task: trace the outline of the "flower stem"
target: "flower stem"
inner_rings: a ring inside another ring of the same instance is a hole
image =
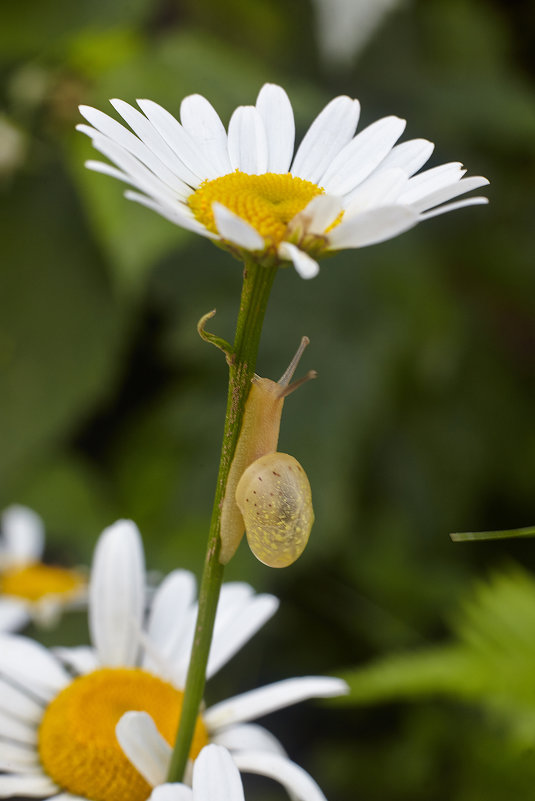
[[[224,497],[228,476],[240,432],[244,409],[254,372],[265,312],[277,267],[265,267],[248,260],[245,265],[241,299],[232,354],[229,360],[229,381],[227,407],[220,464],[209,534],[204,569],[199,592],[199,608],[190,663],[185,688],[180,722],[168,776],[168,782],[182,781],[190,750],[194,731],[204,690],[206,670],[224,568],[219,561],[221,505]]]

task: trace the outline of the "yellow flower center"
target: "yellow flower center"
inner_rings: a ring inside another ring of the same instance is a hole
[[[38,747],[43,769],[51,779],[65,791],[96,801],[145,801],[152,789],[125,756],[118,743],[115,732],[116,725],[124,713],[131,710],[149,712],[163,737],[172,745],[176,734],[184,695],[168,683],[139,668],[103,668],[73,680],[46,708],[40,727]],[[209,742],[207,732],[202,720],[198,717],[190,757],[195,758],[203,747]]]
[[[10,569],[2,573],[0,577],[0,591],[5,594],[20,597],[30,601],[35,602],[48,595],[74,596],[81,588],[85,582],[82,576],[76,571],[40,563],[36,563]]]
[[[315,196],[324,193],[324,189],[311,182],[288,174],[267,173],[259,175],[252,175],[237,171],[213,180],[202,182],[196,191],[189,196],[188,203],[196,219],[212,232],[217,233],[212,207],[213,202],[219,202],[247,222],[272,244],[276,245],[284,240],[288,224],[298,212],[302,211]]]

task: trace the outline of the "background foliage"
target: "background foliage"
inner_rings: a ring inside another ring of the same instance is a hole
[[[264,80],[282,83],[292,97],[300,133],[330,97],[343,92],[362,100],[364,124],[390,112],[408,118],[406,138],[424,136],[438,143],[432,164],[462,159],[472,173],[489,176],[491,205],[442,217],[377,248],[348,252],[322,263],[320,277],[303,283],[292,270],[280,271],[269,307],[258,367],[262,375],[279,377],[303,332],[312,339],[304,366],[317,368],[321,377],[287,402],[280,447],[301,459],[313,484],[317,521],[308,551],[290,571],[263,569],[243,547],[228,569],[228,579],[245,579],[283,599],[277,618],[208,686],[207,701],[292,674],[351,671],[355,692],[347,708],[309,705],[273,716],[269,722],[293,756],[312,772],[331,799],[378,801],[500,801],[533,796],[535,732],[532,718],[508,726],[507,708],[533,704],[534,646],[534,544],[528,541],[452,545],[448,531],[517,527],[535,522],[535,419],[535,278],[532,231],[535,208],[535,115],[532,4],[491,0],[413,0],[398,7],[351,63],[338,67],[321,60],[310,2],[275,0],[115,0],[21,0],[6,7],[0,37],[3,112],[0,118],[3,259],[0,274],[0,507],[16,501],[34,507],[47,521],[49,557],[87,563],[100,530],[119,517],[132,517],[143,532],[149,567],[166,571],[178,565],[201,570],[225,404],[226,369],[218,352],[199,341],[194,324],[203,313],[216,306],[215,331],[230,338],[237,308],[241,268],[225,254],[124,199],[118,183],[83,170],[84,159],[93,157],[89,142],[73,131],[79,102],[106,108],[109,97],[150,97],[177,113],[182,95],[199,91],[212,101],[226,122],[235,105],[252,102]],[[487,592],[501,592],[510,623],[525,632],[523,648],[508,634],[499,643],[517,659],[493,659],[493,671],[460,665],[447,623],[491,572],[497,575]],[[70,617],[59,631],[36,635],[54,644],[83,641],[84,618]],[[389,691],[380,691],[363,667],[376,661],[391,666]],[[409,651],[417,651],[418,687],[403,689]],[[520,687],[496,701],[492,676]],[[283,797],[269,783],[257,781],[257,800]],[[418,659],[424,652],[432,673]]]

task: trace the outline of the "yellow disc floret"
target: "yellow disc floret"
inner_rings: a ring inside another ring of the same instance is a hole
[[[267,173],[259,175],[252,175],[237,171],[213,180],[202,182],[197,190],[190,195],[187,202],[196,219],[212,232],[217,233],[212,206],[213,202],[218,202],[247,222],[270,244],[276,245],[284,240],[288,224],[296,214],[303,210],[314,197],[324,193],[324,189],[311,182],[288,174]]]
[[[144,711],[151,715],[159,731],[170,745],[174,742],[182,706],[183,694],[170,684],[138,668],[102,668],[72,681],[49,705],[45,711],[39,731],[38,749],[43,768],[47,775],[65,791],[96,801],[145,801],[152,789],[124,755],[116,738],[115,726],[126,711]],[[198,718],[190,755],[194,759],[209,740],[203,722]]]
[[[46,596],[63,596],[67,598],[74,596],[83,586],[85,582],[82,576],[76,571],[40,563],[35,563],[9,569],[0,575],[0,591],[5,594],[20,597],[33,602],[38,601]]]

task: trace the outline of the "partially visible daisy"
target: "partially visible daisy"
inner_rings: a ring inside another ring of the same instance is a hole
[[[63,609],[81,602],[86,598],[86,580],[81,572],[43,563],[42,559],[44,548],[44,527],[40,516],[29,508],[15,504],[4,511],[1,518],[0,555],[0,631],[16,631],[32,620],[37,624],[50,626],[55,623]]]
[[[244,801],[244,792],[239,772],[236,766],[236,757],[233,759],[227,749],[213,744],[204,747],[195,762],[193,769],[192,787],[178,783],[163,784],[155,788],[150,797],[150,801]],[[303,801],[325,801],[325,797],[315,782],[297,765],[274,755],[272,761],[274,775],[279,781],[284,775],[286,788],[297,798]]]
[[[351,65],[355,57],[368,43],[387,16],[400,4],[401,0],[312,0],[315,7],[315,27],[320,53],[328,64],[344,67]]]
[[[275,84],[264,84],[254,106],[240,106],[232,113],[227,132],[216,111],[204,97],[196,94],[182,99],[179,122],[166,110],[151,100],[137,100],[141,112],[120,99],[110,101],[131,130],[97,109],[82,105],[79,110],[89,123],[76,126],[91,138],[94,147],[114,164],[88,160],[85,166],[121,180],[138,190],[126,192],[126,197],[148,207],[178,225],[215,241],[241,258],[252,253],[256,262],[270,264],[292,262],[301,276],[309,279],[318,273],[317,259],[328,252],[376,244],[402,233],[420,221],[466,205],[486,203],[487,198],[475,197],[452,203],[447,202],[489,182],[483,177],[462,178],[466,171],[458,161],[419,172],[432,153],[434,145],[425,139],[414,139],[395,145],[405,129],[405,120],[392,115],[378,120],[355,135],[360,113],[359,101],[343,95],[332,99],[312,123],[293,157],[295,132],[293,109],[285,90]]]
[[[164,782],[169,749],[178,728],[196,616],[194,575],[178,569],[169,575],[154,594],[146,628],[143,623],[146,596],[143,551],[139,532],[131,521],[120,521],[104,531],[96,547],[90,581],[89,622],[92,646],[56,649],[51,652],[33,640],[17,635],[0,634],[0,771],[0,798],[20,795],[47,798],[62,794],[62,800],[80,798],[96,801],[145,801],[154,786]],[[346,690],[346,684],[338,679],[309,677],[282,682],[224,702],[202,712],[198,719],[190,755],[193,760],[206,744],[217,740],[237,753],[239,768],[261,769],[262,754],[265,758],[264,772],[270,776],[273,754],[283,755],[280,744],[263,727],[243,725],[246,721],[290,703],[310,697],[336,695]],[[209,678],[274,614],[279,601],[271,595],[257,595],[244,583],[229,583],[222,588],[207,669]]]

